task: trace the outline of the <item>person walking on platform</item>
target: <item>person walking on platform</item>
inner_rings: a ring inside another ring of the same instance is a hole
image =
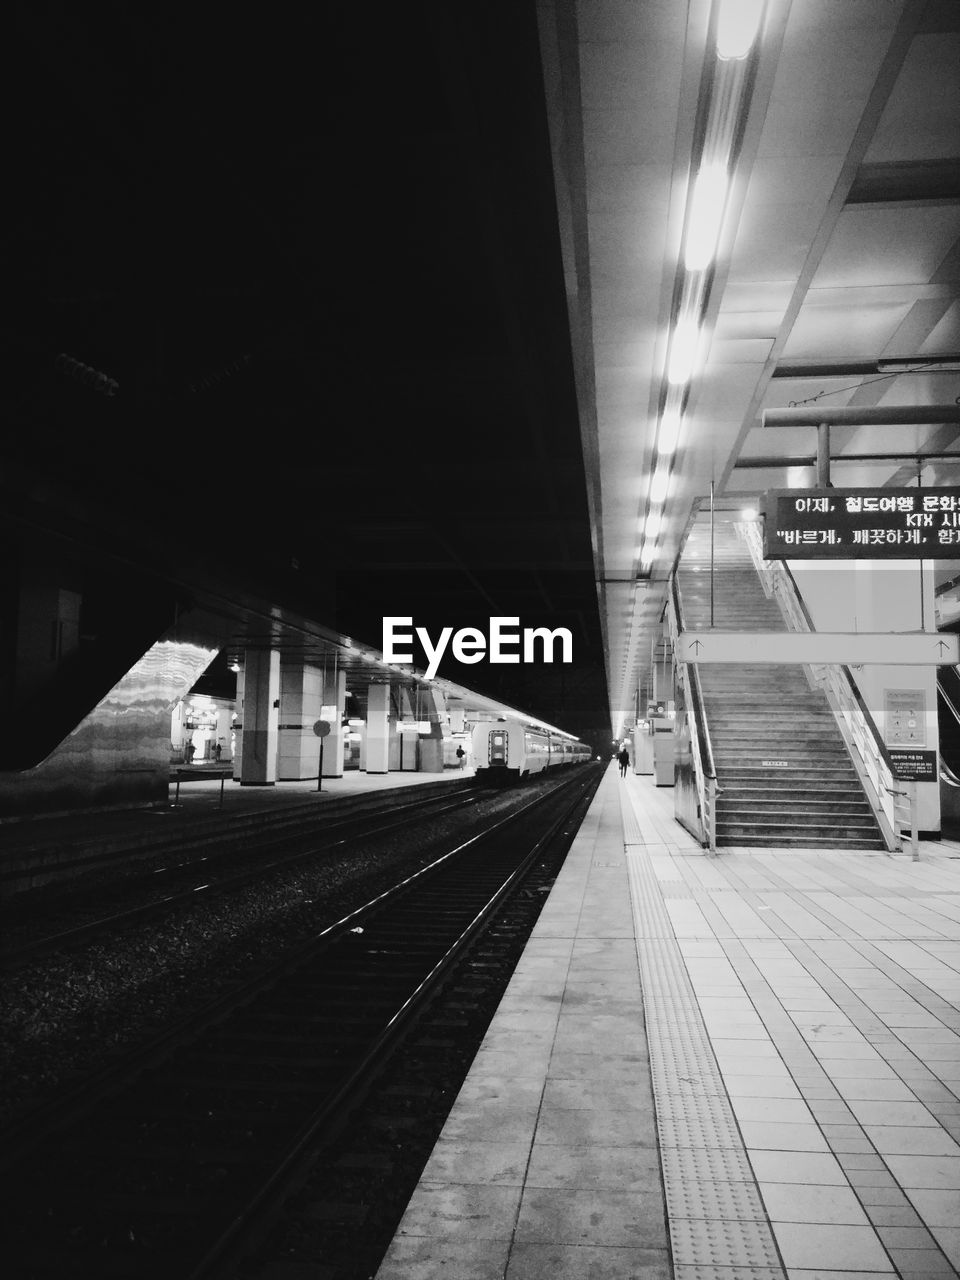
[[[629,762],[629,754],[626,747],[622,747],[617,756],[620,767],[620,776],[625,778]]]

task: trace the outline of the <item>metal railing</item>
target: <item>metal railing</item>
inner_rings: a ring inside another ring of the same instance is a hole
[[[714,856],[716,852],[717,799],[722,790],[718,783],[697,664],[677,662],[676,667],[677,677],[683,688],[691,709],[688,719],[691,737],[691,749],[698,802],[701,818],[701,841]],[[675,654],[677,637],[684,628],[682,606],[676,574],[672,574],[668,599],[667,616],[671,645]]]
[[[840,664],[805,664],[811,684],[824,692],[889,851],[903,851],[905,835],[911,841],[913,861],[919,858],[916,782],[903,782],[895,776],[891,759],[877,727],[848,668]],[[749,550],[766,595],[777,603],[789,629],[794,632],[810,632],[816,630],[802,600],[794,578],[785,562],[764,560],[762,550],[762,538],[756,522],[738,522],[735,528]]]

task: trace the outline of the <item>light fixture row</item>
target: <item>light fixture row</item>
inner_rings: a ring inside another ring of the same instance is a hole
[[[663,523],[663,506],[669,491],[673,462],[683,424],[683,411],[688,387],[699,365],[703,336],[702,321],[706,305],[709,274],[716,255],[731,188],[737,135],[747,106],[749,82],[747,59],[758,38],[766,0],[714,0],[714,67],[703,140],[695,175],[689,182],[681,247],[682,280],[676,317],[668,340],[665,382],[645,519],[640,557],[640,572],[650,571]]]

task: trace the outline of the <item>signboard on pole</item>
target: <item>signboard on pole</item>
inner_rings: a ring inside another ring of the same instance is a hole
[[[868,488],[846,489],[769,490],[766,495],[763,554],[766,559],[960,559],[960,488]]]
[[[937,752],[932,750],[913,750],[891,749],[889,753],[894,777],[902,781],[938,782]]]

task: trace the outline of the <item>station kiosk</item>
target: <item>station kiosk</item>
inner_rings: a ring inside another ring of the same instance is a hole
[[[661,700],[647,704],[646,718],[638,722],[633,732],[633,751],[634,773],[639,774],[653,775],[656,786],[674,785],[675,711],[673,701]]]
[[[646,719],[638,724],[635,733],[635,773],[653,773],[655,786],[674,786],[675,741],[675,709],[673,701],[661,700],[647,704]]]

